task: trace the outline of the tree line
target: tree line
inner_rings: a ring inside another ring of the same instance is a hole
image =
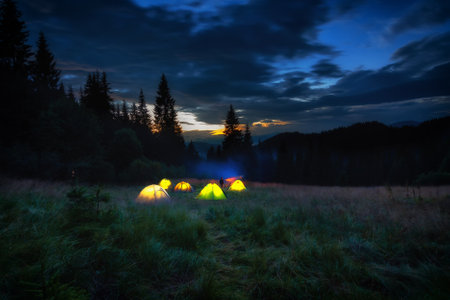
[[[61,71],[57,69],[55,58],[51,51],[44,33],[40,32],[34,53],[28,42],[29,33],[14,0],[2,0],[0,8],[0,95],[2,109],[0,113],[0,160],[2,173],[14,176],[27,176],[57,179],[66,179],[72,176],[88,181],[145,181],[151,179],[156,180],[163,176],[183,176],[187,173],[182,163],[188,159],[197,159],[198,155],[192,143],[185,147],[182,131],[166,77],[162,74],[157,90],[152,117],[148,109],[143,91],[139,91],[138,102],[115,104],[111,95],[111,88],[106,73],[97,71],[89,74],[77,98],[71,86],[66,89],[61,80]]]
[[[61,80],[61,75],[44,33],[39,33],[34,52],[28,42],[29,33],[13,0],[2,0],[0,7],[0,172],[9,176],[23,176],[56,179],[74,178],[91,182],[145,182],[158,180],[162,177],[200,176],[195,171],[195,166],[201,159],[192,141],[186,146],[167,79],[162,73],[154,100],[153,112],[149,111],[143,90],[139,90],[137,102],[115,102],[111,95],[111,88],[106,73],[97,71],[89,74],[84,85],[76,97],[72,87],[65,88]],[[316,134],[283,133],[254,147],[249,125],[241,124],[234,108],[230,105],[224,124],[224,139],[222,144],[209,148],[206,159],[210,162],[233,162],[241,167],[242,175],[252,180],[308,184],[337,185],[361,185],[435,183],[450,183],[450,118],[428,121],[417,127],[394,128],[375,122],[364,123]]]
[[[450,117],[446,117],[423,122],[417,126],[391,127],[378,122],[367,122],[314,134],[288,133],[279,134],[259,144],[256,148],[256,154],[258,158],[258,168],[255,179],[263,181],[274,181],[299,184],[342,185],[387,185],[398,184],[402,185],[423,184],[450,184]]]

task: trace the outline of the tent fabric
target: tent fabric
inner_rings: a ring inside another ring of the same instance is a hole
[[[246,189],[246,188],[242,181],[241,180],[238,180],[234,181],[231,185],[228,190],[231,191],[245,191]]]
[[[174,187],[174,191],[177,192],[191,192],[193,191],[191,185],[189,183],[182,181],[181,181]]]
[[[142,203],[148,203],[171,200],[170,199],[170,197],[166,191],[161,186],[157,185],[150,185],[146,187],[141,191],[136,199],[137,202]]]
[[[168,190],[172,184],[170,180],[165,178],[163,178],[160,182],[159,184],[163,189]]]
[[[222,190],[217,184],[213,183],[209,183],[201,190],[197,197],[198,198],[204,200],[224,200],[227,198],[226,197]]]

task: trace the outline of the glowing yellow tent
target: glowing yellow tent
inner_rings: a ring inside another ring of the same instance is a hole
[[[245,191],[246,189],[246,188],[242,181],[240,180],[235,180],[231,185],[228,190],[231,191]]]
[[[165,178],[161,180],[159,184],[163,189],[168,190],[172,184],[171,181]]]
[[[177,192],[192,192],[192,188],[190,184],[186,182],[182,181],[181,181],[174,187],[174,191]]]
[[[209,183],[204,187],[198,195],[197,198],[204,200],[224,200],[227,198],[226,197],[222,190],[217,184],[213,183]]]
[[[150,185],[146,187],[141,191],[136,199],[137,202],[142,203],[149,203],[162,201],[166,201],[170,199],[170,197],[168,194],[161,186],[157,185]]]

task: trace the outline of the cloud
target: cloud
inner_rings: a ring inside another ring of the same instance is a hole
[[[338,65],[334,64],[328,59],[322,59],[314,65],[312,66],[312,70],[311,72],[319,77],[323,77],[336,78],[342,77],[344,74],[343,72]]]
[[[450,19],[450,2],[447,0],[423,0],[416,3],[410,7],[406,14],[394,21],[391,25],[388,30],[388,35],[390,36],[397,35],[406,31],[419,28],[428,27],[432,25],[443,23]]]
[[[450,61],[450,32],[446,32],[441,34],[428,36],[416,41],[411,42],[395,51],[392,56],[392,60],[396,62],[388,67],[397,71],[404,71],[413,72],[416,74],[436,66]]]
[[[179,114],[183,127],[209,129],[222,124],[230,103],[241,110],[242,123],[261,123],[256,130],[280,130],[275,122],[288,122],[282,130],[321,128],[317,122],[327,126],[338,126],[350,114],[344,107],[358,105],[375,105],[387,102],[401,102],[412,98],[450,95],[445,81],[449,70],[446,64],[450,60],[449,33],[426,37],[407,44],[393,53],[391,63],[374,70],[345,70],[333,61],[339,53],[333,46],[322,43],[318,37],[321,27],[338,14],[357,13],[356,7],[363,1],[280,1],[272,0],[250,1],[223,1],[219,7],[213,7],[213,1],[194,3],[178,6],[172,1],[159,5],[140,5],[128,0],[105,1],[95,0],[74,1],[24,0],[19,4],[33,38],[40,29],[45,32],[66,81],[77,90],[77,85],[83,84],[88,72],[105,70],[113,88],[119,91],[114,96],[118,99],[136,99],[140,88],[143,88],[147,103],[153,103],[161,73],[165,73],[177,104],[183,109]],[[426,2],[421,2],[409,10],[392,28],[397,34],[410,29],[445,21],[434,9],[427,8],[427,16],[418,21],[405,21]],[[296,61],[291,66],[279,67],[279,61]],[[430,1],[445,10],[447,6],[443,1]],[[317,81],[333,81],[331,86],[318,85]]]
[[[282,121],[283,120],[269,119],[265,119],[263,120],[262,120],[255,122],[252,123],[252,126],[256,127],[260,127],[267,128],[273,126],[284,126],[290,124],[290,122]]]

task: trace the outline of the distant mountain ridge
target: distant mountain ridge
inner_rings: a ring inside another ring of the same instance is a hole
[[[419,176],[433,172],[447,172],[446,161],[450,159],[450,116],[423,122],[415,126],[398,124],[394,126],[390,126],[377,122],[364,122],[317,133],[285,132],[272,137],[260,143],[254,148],[258,156],[259,166],[257,179],[264,181],[275,181],[293,183],[329,185],[359,185],[410,184],[416,181]]]
[[[407,121],[402,121],[393,123],[389,126],[401,128],[402,127],[408,126],[415,127],[421,124],[420,123],[420,122],[409,120]]]

